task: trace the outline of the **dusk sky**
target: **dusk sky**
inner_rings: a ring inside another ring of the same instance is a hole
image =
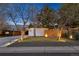
[[[59,3],[48,3],[49,7],[53,8],[55,10],[59,10],[61,8],[61,4]],[[46,4],[44,3],[35,3],[35,6],[40,9],[41,8]]]
[[[61,4],[57,3],[48,3],[49,7],[55,10],[56,11],[60,9],[61,8]],[[41,9],[44,7],[45,3],[34,3],[35,7],[40,10]],[[26,8],[26,5],[23,3],[24,4],[20,4],[21,7]],[[18,21],[18,24],[22,24],[21,21]],[[9,23],[13,24],[10,20]],[[27,5],[28,5],[28,4],[27,3]]]
[[[48,4],[50,8],[54,9],[55,10],[59,10],[60,9],[62,4],[58,3],[29,3],[32,4],[37,8],[40,9],[44,7],[45,4]],[[27,3],[26,3],[21,3],[20,6],[24,8],[29,6],[28,5]],[[27,5],[27,6],[26,7],[26,5]]]

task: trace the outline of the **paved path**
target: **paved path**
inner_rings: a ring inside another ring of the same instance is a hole
[[[5,46],[10,44],[13,43],[18,40],[17,38],[21,37],[19,36],[13,36],[9,37],[6,37],[0,38],[0,47],[5,47]]]

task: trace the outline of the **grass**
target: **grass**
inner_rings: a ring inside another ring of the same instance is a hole
[[[58,41],[62,42],[65,42],[65,39],[61,38],[59,41],[58,38],[54,38],[46,37],[48,38],[44,37],[26,37],[28,38],[24,38],[22,41],[20,40],[17,42],[35,42],[33,41],[44,42],[42,41],[47,42],[60,42]]]
[[[30,47],[39,46],[66,46],[79,45],[79,42],[75,43],[77,42],[73,42],[73,40],[66,39],[62,38],[59,40],[57,38],[53,38],[47,37],[48,38],[44,37],[26,37],[28,38],[24,38],[23,40],[20,40],[16,42],[15,43],[8,46],[9,47],[28,47],[32,46]]]

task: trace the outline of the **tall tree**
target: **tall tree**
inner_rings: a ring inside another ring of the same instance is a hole
[[[59,24],[59,28],[66,28],[70,33],[69,29],[70,30],[69,28],[74,27],[79,27],[79,4],[63,4],[63,5],[59,12],[60,18],[58,22]]]
[[[42,9],[40,14],[38,14],[38,18],[39,24],[40,25],[43,27],[48,28],[53,27],[55,23],[55,18],[56,14],[55,14],[54,10],[51,9],[48,4],[46,4],[43,9]]]
[[[36,16],[37,12],[35,8],[35,5],[31,4],[14,4],[16,5],[12,4],[9,4],[6,9],[7,9],[7,11],[6,15],[7,19],[11,20],[14,24],[17,29],[18,30],[19,30],[18,26],[17,26],[19,22],[21,23],[22,27],[22,29],[20,29],[21,33],[21,37],[22,41],[25,35],[25,31],[28,29],[26,29],[27,25],[28,20],[29,21],[33,24],[34,30],[34,37],[36,34],[35,33],[35,29],[36,25],[35,27],[36,20]]]
[[[6,4],[0,4],[0,29],[1,31],[6,30],[8,30],[9,26],[9,24],[8,24],[6,19],[5,18],[5,13],[4,15],[5,11],[5,8],[4,8]]]
[[[32,32],[34,32],[34,36],[36,36],[36,29],[38,26],[38,24],[37,15],[39,11],[36,7],[35,4],[29,4],[31,5],[30,10],[30,20],[31,24],[29,25],[32,25],[34,31]]]
[[[59,12],[61,19],[59,20],[62,25],[63,23],[63,26],[76,27],[78,27],[79,25],[78,21],[79,22],[78,18],[79,20],[79,4],[64,4],[60,10]]]
[[[13,23],[15,26],[17,30],[21,31],[21,37],[22,41],[25,35],[26,27],[28,25],[26,25],[29,19],[29,7],[31,7],[27,4],[14,4],[16,5],[13,4],[9,4],[6,8],[5,6],[6,10],[6,14],[5,12],[7,21],[9,18],[9,21],[13,22]],[[22,27],[21,29],[19,28],[18,27],[19,23],[18,25],[19,22]],[[27,5],[28,5],[28,6],[27,7]]]

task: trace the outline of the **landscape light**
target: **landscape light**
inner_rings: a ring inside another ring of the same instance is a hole
[[[45,33],[45,37],[48,37],[47,33],[46,35]]]
[[[71,40],[73,38],[71,34],[69,37]]]

